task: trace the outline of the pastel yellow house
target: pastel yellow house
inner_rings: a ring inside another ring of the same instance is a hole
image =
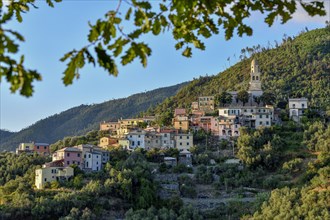
[[[190,151],[190,147],[194,146],[193,145],[193,135],[191,134],[176,134],[174,137],[176,147],[179,151],[183,151],[186,150]]]
[[[103,131],[117,131],[115,130],[119,129],[120,125],[119,122],[103,122],[101,123],[100,124],[100,130]]]
[[[26,153],[29,154],[33,154],[34,150],[34,142],[30,142],[32,143],[20,143],[18,147],[17,149],[16,147],[16,154]]]
[[[35,174],[35,185],[38,189],[42,189],[44,188],[46,183],[50,183],[54,181],[60,181],[67,180],[74,175],[74,169],[71,167],[45,167],[38,169],[36,169]]]
[[[131,142],[127,139],[119,139],[118,141],[118,145],[125,149],[129,149],[130,143]]]
[[[105,148],[103,147],[107,147],[113,145],[117,145],[117,139],[109,137],[103,137],[99,139],[101,140],[100,141],[99,146]]]

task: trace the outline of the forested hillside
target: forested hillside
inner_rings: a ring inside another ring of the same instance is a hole
[[[94,129],[98,129],[99,123],[102,121],[116,120],[121,117],[125,118],[134,116],[141,112],[145,111],[150,107],[162,102],[166,98],[175,95],[181,87],[187,83],[183,83],[174,86],[162,88],[143,93],[136,94],[128,97],[109,101],[100,104],[88,105],[83,105],[75,107],[60,113],[41,120],[17,133],[12,133],[4,131],[1,131],[0,150],[13,150],[20,142],[35,141],[52,143],[66,136],[80,135],[85,133]]]
[[[292,37],[284,36],[281,43],[274,42],[275,46],[270,44],[266,47],[262,47],[258,45],[251,48],[244,48],[241,55],[242,61],[229,68],[223,72],[215,76],[202,77],[195,79],[181,90],[176,96],[167,99],[154,110],[157,113],[171,112],[176,106],[185,107],[190,107],[191,102],[196,100],[197,96],[219,94],[219,91],[230,91],[235,90],[248,89],[251,59],[256,58],[259,62],[259,68],[262,74],[263,90],[274,94],[276,98],[276,104],[282,101],[287,102],[288,97],[308,97],[311,107],[320,107],[324,109],[330,105],[330,30],[328,26],[327,28],[319,29],[301,33],[298,37]],[[253,56],[248,59],[248,55]]]

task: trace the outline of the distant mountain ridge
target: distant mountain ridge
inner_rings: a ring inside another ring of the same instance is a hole
[[[186,82],[176,85],[157,89],[143,93],[134,94],[126,98],[122,98],[109,101],[98,104],[88,105],[81,105],[43,119],[28,127],[18,132],[11,132],[3,130],[0,130],[0,151],[5,150],[14,150],[20,142],[34,141],[52,143],[66,136],[82,135],[91,130],[98,129],[99,123],[103,121],[116,120],[121,117],[126,118],[135,116],[141,112],[146,111],[149,107],[154,106],[160,103],[165,99],[174,95],[186,84]]]

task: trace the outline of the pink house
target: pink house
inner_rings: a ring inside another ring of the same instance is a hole
[[[201,117],[200,118],[200,119],[198,123],[198,127],[206,131],[207,132],[211,131],[211,121],[213,117],[211,116],[203,116]]]
[[[219,134],[219,119],[216,117],[212,117],[211,120],[211,131],[213,135],[218,136]]]
[[[82,152],[80,149],[72,147],[66,147],[55,152],[52,156],[52,161],[63,161],[63,166],[66,167],[72,164],[76,164],[77,165],[81,168],[83,168],[82,159]]]

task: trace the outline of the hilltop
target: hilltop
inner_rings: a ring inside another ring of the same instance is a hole
[[[174,95],[187,83],[182,83],[177,85],[157,89],[143,93],[134,94],[126,98],[112,100],[98,104],[88,105],[82,105],[75,107],[41,120],[30,126],[18,132],[10,132],[1,130],[0,151],[5,150],[14,150],[20,142],[34,141],[52,143],[66,136],[80,135],[99,128],[99,123],[103,121],[116,120],[121,117],[126,118],[133,117],[151,107],[161,103],[166,98]]]
[[[157,114],[168,111],[173,112],[174,107],[182,107],[189,108],[192,101],[196,101],[198,96],[213,95],[219,94],[219,91],[227,91],[247,89],[250,75],[250,65],[252,58],[256,58],[259,62],[264,92],[269,92],[274,94],[276,98],[276,104],[282,103],[286,104],[289,97],[307,97],[311,107],[317,107],[323,109],[330,105],[330,28],[324,28],[302,33],[296,37],[284,37],[282,43],[277,43],[273,46],[262,47],[259,45],[252,48],[242,49],[242,60],[226,70],[214,76],[201,77],[193,80],[183,88],[173,97],[166,100],[153,111]],[[253,55],[249,58],[245,57],[248,50]]]

